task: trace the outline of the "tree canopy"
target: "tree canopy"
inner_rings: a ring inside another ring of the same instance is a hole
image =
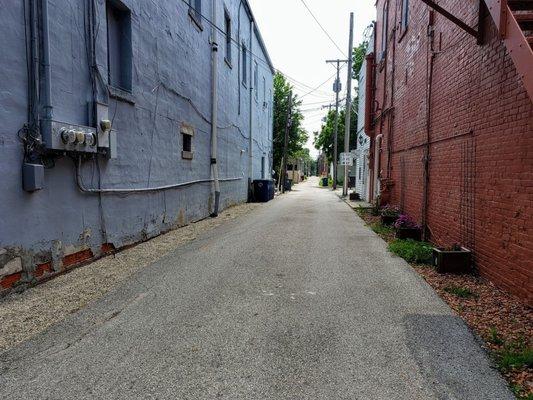
[[[362,41],[358,46],[353,49],[353,65],[354,79],[358,79],[361,68],[365,58],[367,49],[369,44],[367,40]]]
[[[334,141],[335,119],[336,112],[333,110],[326,115],[326,122],[321,126],[321,131],[315,133],[314,144],[316,149],[323,151],[329,161],[333,161],[334,157]],[[338,153],[342,152],[344,148],[345,124],[345,109],[339,111],[338,128]],[[350,145],[351,149],[356,148],[357,126],[357,115],[353,110],[351,114],[350,135]]]
[[[289,105],[289,95],[292,91],[292,101],[291,114],[292,124],[289,131],[288,150],[288,157],[297,158],[299,152],[304,151],[304,147],[308,139],[308,133],[302,128],[302,123],[304,118],[299,109],[301,105],[301,101],[294,93],[294,88],[281,73],[277,73],[274,78],[274,139],[274,155],[273,159],[274,163],[274,167],[277,171],[282,163],[285,132],[287,121],[287,113]]]

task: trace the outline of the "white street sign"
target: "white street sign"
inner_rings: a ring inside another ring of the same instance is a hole
[[[353,154],[349,153],[343,153],[340,153],[340,165],[346,166],[353,166]]]

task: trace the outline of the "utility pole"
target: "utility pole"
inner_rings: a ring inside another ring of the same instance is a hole
[[[282,171],[282,176],[280,177],[281,187],[281,192],[285,194],[285,185],[287,170],[287,160],[288,146],[289,132],[292,125],[292,91],[289,92],[287,114],[287,118],[285,130],[284,144],[282,166],[283,166]]]
[[[352,87],[353,61],[353,41],[354,19],[354,15],[353,11],[350,15],[350,27],[349,46],[349,50],[348,55],[349,55],[347,76],[348,74],[347,85],[347,91],[345,121],[344,152],[347,154],[350,150],[350,136],[351,112],[352,114],[351,105]],[[350,167],[346,164],[344,167],[344,173],[343,196],[347,196],[348,192],[348,187],[349,173]]]
[[[329,113],[330,112],[331,112],[332,107],[336,104],[327,104],[329,105],[324,105],[323,104],[322,109],[326,109],[327,108]]]
[[[334,84],[333,89],[336,94],[336,100],[335,104],[336,112],[335,118],[334,137],[334,160],[333,183],[333,190],[337,190],[337,182],[338,148],[338,128],[339,106],[339,94],[341,90],[340,75],[340,64],[349,61],[345,60],[335,59],[337,60],[326,60],[326,63],[332,64],[336,64],[337,74],[336,80]]]

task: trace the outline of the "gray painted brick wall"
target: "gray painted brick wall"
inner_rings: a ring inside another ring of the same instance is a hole
[[[21,173],[23,151],[17,133],[27,120],[27,69],[23,1],[0,0],[0,54],[0,165],[2,173],[0,196],[0,248],[8,250],[0,257],[0,266],[15,256],[22,256],[27,281],[32,279],[31,272],[37,263],[89,248],[97,255],[102,243],[111,243],[119,247],[157,235],[161,232],[209,216],[214,198],[213,188],[209,183],[158,192],[126,195],[90,195],[81,193],[76,187],[74,163],[68,156],[57,159],[54,167],[45,171],[45,189],[31,194],[23,191]],[[200,30],[188,14],[188,7],[183,0],[124,0],[132,15],[133,85],[130,102],[115,98],[109,99],[109,113],[118,137],[118,158],[110,160],[98,155],[98,163],[89,157],[82,165],[83,184],[88,187],[117,188],[144,188],[210,178],[210,125],[200,114],[209,120],[211,112],[211,27],[206,21]],[[52,92],[55,120],[85,125],[89,123],[88,109],[91,93],[84,23],[87,1],[49,0]],[[244,88],[239,75],[240,49],[234,44],[232,67],[224,62],[224,38],[219,32],[219,132],[218,145],[220,178],[241,177],[238,181],[221,183],[221,208],[246,201],[248,189],[249,120],[252,73],[248,73],[249,84]],[[217,0],[217,26],[224,28],[224,7],[232,17],[234,39],[244,41],[249,48],[250,34],[253,38],[252,59],[257,59],[259,67],[259,102],[253,101],[253,179],[261,178],[262,156],[271,166],[272,130],[272,88],[273,72],[260,39],[251,29],[246,2]],[[98,21],[97,60],[102,75],[107,79],[107,42],[104,0],[95,0]],[[182,160],[180,127],[183,122],[195,128],[193,160]],[[203,0],[202,12],[207,18],[211,16],[211,1]],[[266,108],[263,103],[263,77],[266,82]],[[183,98],[190,98],[194,106]],[[270,166],[266,171],[270,178]]]

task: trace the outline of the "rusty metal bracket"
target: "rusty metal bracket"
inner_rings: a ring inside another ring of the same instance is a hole
[[[474,37],[479,38],[479,31],[473,28],[451,13],[440,6],[433,0],[420,0],[424,3],[437,12],[442,15],[449,20]]]

